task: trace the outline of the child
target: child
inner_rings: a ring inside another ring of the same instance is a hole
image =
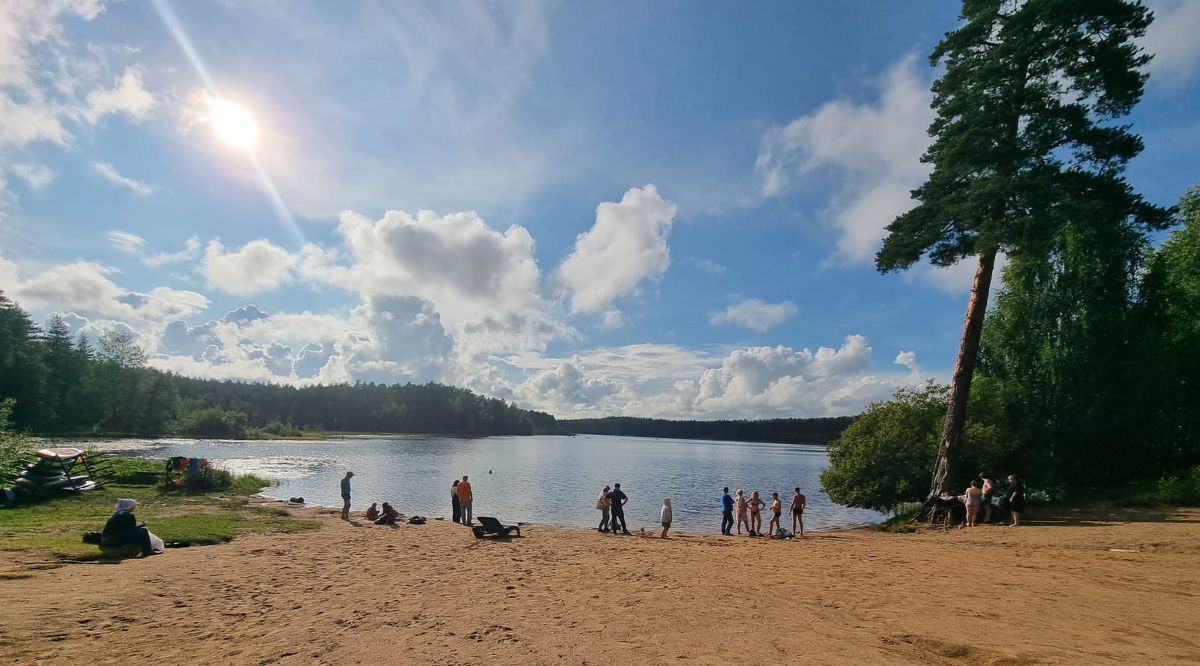
[[[373,502],[366,511],[365,516],[367,520],[371,521],[375,521],[379,516],[379,511],[375,503]]]
[[[778,492],[773,492],[770,507],[773,515],[768,527],[768,535],[775,535],[777,530],[781,527],[780,518],[781,520],[782,504]]]
[[[739,488],[736,492],[737,524],[737,532],[740,536],[742,533],[741,528],[744,523],[749,534],[750,530],[750,525],[748,515],[748,503],[744,496],[744,491]]]
[[[667,534],[673,520],[673,512],[670,498],[664,498],[662,508],[660,514],[661,523],[663,527],[661,538],[667,538]]]
[[[966,526],[973,527],[977,525],[977,519],[979,511],[981,507],[983,492],[980,487],[981,483],[977,480],[973,480],[966,490],[963,499],[966,509]]]
[[[375,524],[382,525],[395,525],[398,517],[398,513],[389,503],[385,502],[382,505],[382,511],[379,518],[375,522]]]

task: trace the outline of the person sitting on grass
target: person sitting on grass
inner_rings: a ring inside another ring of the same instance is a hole
[[[156,549],[153,545],[155,541],[162,542],[151,534],[146,526],[138,524],[134,514],[138,503],[132,499],[117,499],[115,511],[107,521],[101,535],[101,545],[107,547],[119,547],[129,545],[134,545],[140,547],[142,557],[162,552],[161,547]]]
[[[377,507],[376,503],[373,502],[368,508],[365,513],[366,519],[370,521],[374,521],[379,518],[379,510]]]
[[[379,525],[395,525],[398,518],[398,512],[387,502],[382,503],[382,511],[379,517],[374,522]]]

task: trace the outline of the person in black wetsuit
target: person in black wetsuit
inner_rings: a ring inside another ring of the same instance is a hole
[[[132,499],[118,499],[116,505],[116,511],[111,515],[101,533],[101,546],[113,546],[136,545],[140,547],[143,556],[155,553],[151,547],[150,532],[146,527],[138,524],[134,512],[138,503]]]
[[[627,495],[621,491],[621,487],[619,483],[614,483],[613,489],[608,495],[610,507],[610,527],[613,534],[616,534],[618,521],[623,534],[629,535],[623,511],[623,506],[628,500]]]

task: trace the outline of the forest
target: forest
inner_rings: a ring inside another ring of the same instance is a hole
[[[1144,145],[1125,118],[1143,95],[1150,56],[1138,45],[1154,15],[1141,3],[965,3],[959,27],[945,35],[929,59],[944,70],[932,86],[936,118],[929,128],[932,142],[922,159],[932,168],[926,181],[912,193],[917,205],[893,220],[875,262],[880,273],[905,270],[923,260],[942,267],[964,260],[976,263],[959,351],[949,384],[902,389],[891,400],[871,405],[830,447],[830,466],[821,479],[831,498],[844,504],[887,510],[909,502],[923,502],[926,508],[959,495],[980,472],[1018,476],[1040,497],[1052,499],[1146,498],[1174,502],[1200,503],[1200,199],[1200,188],[1194,187],[1169,209],[1147,202],[1125,178],[1124,171]],[[1008,258],[990,304],[993,273],[1001,256]]]
[[[558,420],[560,428],[573,433],[711,440],[776,442],[787,443],[825,443],[837,437],[854,419],[849,416],[820,418],[793,418],[754,420],[718,420],[712,421],[674,420],[628,417],[612,417],[593,419]]]

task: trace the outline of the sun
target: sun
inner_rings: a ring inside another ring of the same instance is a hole
[[[253,116],[246,108],[234,102],[225,99],[215,98],[208,98],[209,113],[207,120],[212,126],[217,136],[224,142],[233,146],[245,149],[250,149],[254,147],[258,138],[258,129]]]

